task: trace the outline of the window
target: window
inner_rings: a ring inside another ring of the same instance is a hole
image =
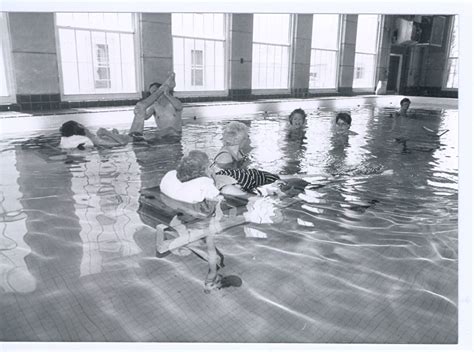
[[[353,88],[367,88],[373,91],[374,87],[377,47],[378,27],[378,15],[359,15],[358,19],[355,56],[354,71]]]
[[[109,49],[108,45],[104,44],[96,44],[95,53],[96,51],[96,60],[94,66],[94,82],[95,88],[111,88],[110,70]]]
[[[7,17],[6,13],[0,12],[0,103],[10,103],[15,102],[15,96],[14,92],[12,75],[11,58],[11,49],[9,39],[9,34],[7,22]]]
[[[7,84],[7,70],[5,62],[5,56],[4,52],[6,52],[5,48],[4,47],[4,42],[3,35],[1,39],[0,58],[0,96],[2,97],[6,97],[10,95],[9,90]]]
[[[64,95],[116,93],[134,93],[138,91],[136,80],[135,53],[133,15],[128,13],[56,13],[56,25],[58,29],[59,47],[63,89]]]
[[[192,50],[191,53],[191,76],[192,80],[191,84],[194,86],[202,86],[204,85],[203,80],[204,73],[203,56],[203,51],[201,50]]]
[[[225,90],[225,47],[226,43],[225,38],[225,14],[179,14],[172,14],[173,58],[173,64],[176,75],[176,91],[216,91]]]
[[[458,35],[459,31],[458,24],[458,16],[456,15],[453,20],[449,51],[446,70],[446,83],[445,88],[452,89],[457,89],[459,81],[458,74],[458,64],[459,50]]]
[[[313,15],[313,29],[312,34],[310,74],[309,88],[318,89],[335,89],[336,87],[339,45],[339,15],[334,15]]]
[[[290,41],[290,15],[284,14],[254,14],[252,66],[252,89],[288,89],[289,67]]]

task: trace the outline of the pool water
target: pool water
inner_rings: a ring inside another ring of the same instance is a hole
[[[222,128],[228,121],[190,121],[183,126],[183,138],[149,146],[136,144],[110,150],[78,151],[65,155],[48,146],[58,142],[58,135],[37,138],[45,131],[30,132],[28,144],[23,137],[1,139],[0,310],[0,341],[274,342],[349,343],[456,343],[458,308],[458,191],[457,108],[416,108],[416,119],[405,119],[393,129],[392,108],[368,104],[351,107],[353,135],[334,131],[334,109],[323,107],[308,110],[308,121],[305,133],[289,132],[285,112],[256,114],[241,119],[249,126],[252,145],[251,166],[282,174],[301,175],[313,185],[290,199],[255,198],[237,213],[246,220],[215,235],[215,244],[225,257],[225,266],[218,271],[223,275],[240,277],[243,285],[204,293],[204,285],[208,264],[194,254],[183,256],[172,254],[159,258],[155,255],[155,234],[140,212],[140,191],[158,185],[161,178],[189,150],[200,149],[212,156],[220,149]],[[436,131],[450,130],[440,137],[431,136],[423,127]],[[279,213],[280,221],[269,215]]]

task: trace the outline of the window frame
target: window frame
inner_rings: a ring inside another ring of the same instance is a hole
[[[223,62],[224,60],[224,89],[218,90],[174,90],[174,96],[178,98],[207,97],[223,97],[228,95],[229,86],[228,84],[230,75],[229,68],[229,61],[230,39],[229,28],[230,22],[229,13],[215,13],[218,14],[222,14],[224,23],[224,34],[223,39],[208,38],[200,37],[193,37],[182,35],[174,35],[171,31],[171,39],[174,46],[174,38],[178,38],[187,39],[207,41],[223,42],[224,47],[223,51],[224,55]],[[205,71],[204,58],[205,54],[203,51],[203,75]],[[178,73],[174,68],[174,57],[172,58],[173,70],[177,75]],[[183,12],[174,12],[178,14]],[[197,12],[192,12],[193,14]]]
[[[449,59],[451,58],[450,54],[450,50],[452,41],[452,35],[454,28],[455,20],[454,16],[459,16],[459,14],[456,14],[451,17],[449,27],[449,36],[447,42],[447,48],[446,52],[444,69],[443,76],[443,80],[442,91],[453,92],[459,92],[459,71],[460,67],[459,62],[460,41],[458,40],[458,56],[456,57],[457,61],[458,77],[458,88],[451,88],[447,87],[447,83],[449,74]],[[460,17],[458,17],[458,37],[459,39],[460,30],[461,26],[460,25]]]
[[[368,93],[375,94],[376,85],[379,75],[377,71],[379,64],[380,52],[383,32],[383,28],[384,16],[380,14],[371,14],[371,13],[367,15],[377,15],[377,31],[375,47],[375,54],[365,53],[359,52],[359,54],[368,55],[374,55],[374,73],[372,79],[372,87],[354,87],[354,78],[353,78],[352,83],[352,91],[356,93]],[[353,76],[355,78],[355,69],[356,71],[355,62],[355,58],[358,52],[356,51],[357,43],[355,43],[354,52],[354,63]],[[357,39],[357,32],[356,34],[356,41]],[[360,14],[359,13],[358,20]]]
[[[311,73],[311,59],[313,54],[313,50],[317,50],[330,51],[336,52],[336,67],[335,88],[313,88],[309,87],[310,77],[308,77],[308,93],[338,93],[338,85],[340,77],[341,49],[342,36],[342,32],[343,14],[338,14],[338,21],[337,46],[336,50],[323,49],[313,48],[312,43],[310,49],[311,53],[310,60],[310,75]],[[321,15],[323,14],[313,13],[313,24],[314,22],[314,15]],[[313,38],[311,36],[311,43]],[[311,34],[314,32],[312,30]]]
[[[6,84],[9,95],[5,96],[0,96],[0,105],[6,105],[13,104],[17,103],[16,90],[16,83],[14,77],[14,68],[13,63],[11,42],[9,26],[9,17],[7,12],[3,12],[4,20],[1,24],[1,33],[3,44],[3,52],[0,54],[3,55],[4,64],[5,72]]]
[[[291,80],[293,68],[293,61],[294,39],[294,35],[296,32],[295,26],[296,26],[295,14],[291,14],[283,13],[289,15],[289,42],[288,46],[286,45],[270,43],[258,42],[253,42],[253,32],[252,35],[252,66],[251,89],[251,94],[256,95],[279,94],[291,94],[292,86]],[[288,47],[288,78],[287,76],[288,88],[252,88],[253,74],[254,74],[253,65],[253,52],[254,44],[265,45],[277,46],[284,47]],[[254,19],[252,15],[252,24]],[[270,14],[269,12],[264,14]],[[280,14],[279,12],[274,14]]]
[[[131,13],[132,17],[132,22],[134,30],[133,36],[135,68],[135,93],[110,93],[106,92],[77,94],[64,94],[64,81],[62,67],[61,49],[59,39],[59,28],[68,28],[66,27],[58,26],[57,21],[56,11],[54,14],[54,21],[55,37],[57,57],[57,62],[59,73],[60,93],[61,101],[68,102],[90,101],[105,100],[142,99],[141,88],[143,85],[141,60],[140,51],[141,53],[140,37],[139,14],[135,13]],[[72,27],[74,29],[84,30],[96,32],[104,32],[121,33],[124,31],[116,30],[90,29],[79,27],[78,28]],[[127,30],[126,33],[130,33]]]

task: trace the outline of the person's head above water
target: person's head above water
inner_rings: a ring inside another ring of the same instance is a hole
[[[351,125],[352,119],[349,113],[338,113],[336,116],[336,121],[335,121],[337,126],[346,126],[350,127]]]
[[[223,134],[222,138],[224,146],[239,146],[239,149],[244,150],[248,149],[249,145],[250,145],[250,141],[248,133],[248,127],[244,123],[236,121],[232,121],[224,127]]]
[[[289,116],[289,121],[292,126],[297,127],[303,127],[306,121],[306,117],[307,115],[303,109],[299,108],[294,110],[293,110]]]
[[[154,82],[149,85],[149,93],[151,94],[157,91],[163,84],[156,82]],[[170,87],[167,85],[164,86],[169,88],[168,92],[171,94],[175,93],[174,92],[174,88]]]
[[[400,102],[401,110],[406,110],[404,111],[408,110],[408,109],[411,104],[411,103],[410,99],[406,98],[403,98]]]
[[[69,137],[74,135],[78,135],[85,136],[86,132],[84,126],[73,120],[64,123],[60,128],[60,132],[62,137]]]
[[[160,88],[162,84],[157,82],[154,82],[149,85],[149,91],[152,92],[153,92]]]
[[[209,171],[208,173],[209,163],[209,158],[207,154],[203,152],[197,150],[193,150],[188,153],[188,155],[183,157],[180,161],[177,168],[177,177],[179,181],[184,182],[200,177],[209,177]]]

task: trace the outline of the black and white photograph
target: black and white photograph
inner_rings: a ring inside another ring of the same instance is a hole
[[[467,5],[410,7],[409,2],[390,10],[360,6],[323,8],[317,2],[273,7],[249,3],[230,6],[184,2],[174,6],[153,2],[74,6],[54,5],[17,6],[7,0],[0,13],[0,349],[61,343],[65,351],[79,343],[147,343],[154,351],[170,344],[187,348],[222,350],[242,343],[251,346],[342,346],[409,345],[463,350],[471,342],[460,336],[473,327],[462,306],[472,310],[470,279],[472,223],[471,212],[472,141],[465,129],[472,126],[472,104],[464,93],[472,91],[472,57],[460,54],[471,50],[472,17],[461,10]]]

